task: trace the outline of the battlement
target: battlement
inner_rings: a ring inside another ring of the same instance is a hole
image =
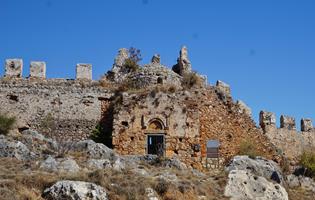
[[[12,59],[6,59],[5,64],[5,75],[3,75],[7,78],[22,78],[23,72],[23,60],[21,59],[16,58]],[[31,61],[30,66],[30,71],[29,78],[32,79],[46,79],[46,63],[42,61]],[[76,65],[76,79],[79,80],[92,80],[92,65],[90,64],[86,64],[80,63]]]
[[[261,111],[259,117],[259,123],[262,129],[263,129],[265,132],[267,127],[272,128],[277,128],[276,125],[276,118],[275,113],[265,111]],[[296,121],[294,117],[283,115],[281,115],[280,118],[280,128],[283,129],[292,130],[296,130]],[[301,121],[301,131],[304,132],[309,132],[313,130],[313,127],[312,120],[307,118],[302,118]]]

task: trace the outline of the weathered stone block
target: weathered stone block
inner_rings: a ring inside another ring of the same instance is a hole
[[[237,100],[237,101],[236,105],[237,104],[239,108],[239,112],[241,113],[245,113],[246,115],[250,116],[252,115],[252,111],[251,110],[243,101],[239,100]]]
[[[260,125],[264,130],[266,130],[264,129],[268,126],[276,127],[276,119],[275,114],[271,112],[261,111],[260,114],[260,119],[259,117]]]
[[[6,59],[5,64],[5,77],[12,77],[21,78],[22,76],[23,64],[23,60],[21,59]]]
[[[285,128],[291,130],[296,130],[296,127],[295,118],[288,116],[281,115],[280,120],[280,128]]]
[[[46,63],[44,62],[32,61],[30,65],[30,77],[33,78],[40,78],[45,79],[46,77]]]
[[[311,119],[307,119],[303,118],[301,121],[301,131],[302,131],[306,132],[311,131],[313,130],[313,126],[312,121]]]
[[[160,64],[160,55],[158,54],[156,54],[152,57],[151,62],[154,63]]]
[[[78,65],[77,63],[76,70],[76,79],[92,80],[92,66],[91,64],[87,64],[79,63]]]
[[[217,90],[218,90],[227,96],[231,96],[231,92],[230,87],[227,83],[225,83],[222,81],[218,80],[216,83],[216,86]]]

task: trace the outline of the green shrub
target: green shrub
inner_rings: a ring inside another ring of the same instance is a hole
[[[102,143],[106,145],[107,147],[112,148],[112,135],[111,130],[106,130],[106,128],[100,124],[97,124],[94,130],[92,130],[92,133],[89,138],[98,143]]]
[[[255,158],[258,156],[259,156],[259,154],[255,144],[250,140],[245,140],[241,142],[240,145],[239,155],[248,155],[249,157],[254,159]]]
[[[183,75],[182,84],[184,88],[189,89],[196,86],[200,87],[202,84],[202,79],[198,76],[196,72],[192,72],[190,73],[186,73]]]
[[[302,166],[306,169],[305,174],[306,176],[315,177],[315,152],[313,151],[304,151],[301,156],[300,162],[301,166]]]
[[[9,117],[3,114],[0,114],[0,135],[7,135],[10,130],[12,129],[14,124],[16,120],[15,121],[15,117]]]
[[[140,67],[138,63],[142,60],[140,50],[133,47],[130,47],[128,51],[129,57],[129,58],[125,60],[125,62],[124,66],[129,72],[133,72],[138,70]]]

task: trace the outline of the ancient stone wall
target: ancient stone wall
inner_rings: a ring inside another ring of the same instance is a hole
[[[99,121],[101,117],[101,103],[103,99],[109,99],[113,94],[100,86],[99,82],[95,81],[90,81],[86,82],[82,81],[58,79],[41,80],[27,79],[18,79],[2,78],[0,81],[0,103],[1,113],[9,113],[17,117],[19,124],[17,125],[21,128],[29,126],[44,133],[50,133],[59,134],[60,136],[69,137],[80,139],[86,138],[91,132]]]
[[[240,149],[240,145],[247,142],[252,144],[257,148],[258,152],[266,157],[271,158],[275,155],[273,145],[269,142],[267,137],[263,135],[261,130],[257,127],[248,112],[244,112],[244,108],[238,104],[234,103],[231,97],[229,95],[222,99],[222,92],[218,91],[217,87],[209,87],[209,88],[199,91],[198,92],[197,102],[199,111],[201,146],[202,157],[206,157],[206,144],[208,140],[215,140],[219,141],[219,156],[226,161],[233,156],[238,154]]]
[[[280,128],[277,128],[276,123],[276,118],[274,113],[264,111],[260,111],[260,124],[265,134],[275,146],[289,158],[295,160],[297,160],[304,150],[309,150],[315,148],[315,130],[313,127],[311,119],[301,119],[301,131],[296,131],[296,123],[294,118],[292,117],[282,115],[280,118]]]
[[[196,168],[201,167],[201,162],[200,151],[198,150],[199,140],[199,114],[194,107],[190,105],[189,101],[191,98],[190,94],[185,92],[171,93],[152,92],[148,94],[129,94],[125,93],[121,96],[120,105],[115,108],[113,131],[113,145],[117,152],[124,154],[141,154],[143,155],[147,153],[147,136],[150,134],[161,134],[165,136],[165,156],[170,157],[176,156],[177,157],[188,165]]]

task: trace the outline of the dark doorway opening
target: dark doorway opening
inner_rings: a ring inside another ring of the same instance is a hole
[[[164,156],[164,150],[165,142],[164,135],[154,134],[150,135],[147,135],[147,153],[153,155]]]

